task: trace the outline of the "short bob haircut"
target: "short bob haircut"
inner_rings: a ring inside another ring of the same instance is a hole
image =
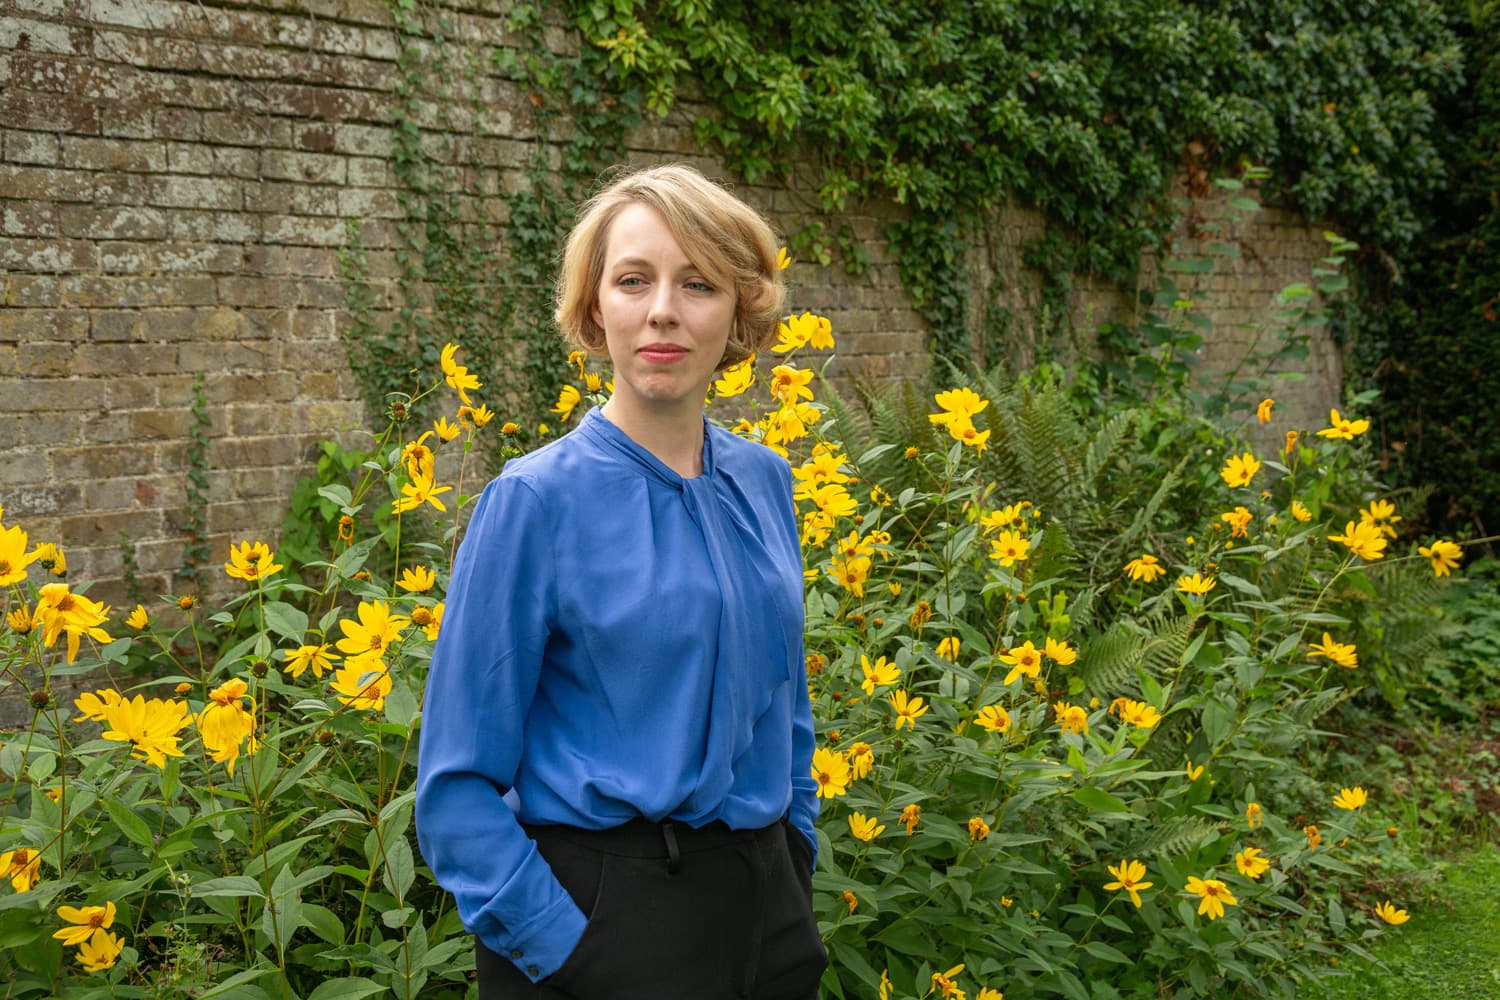
[[[610,227],[618,213],[630,203],[643,203],[657,210],[687,257],[720,287],[733,288],[736,296],[734,320],[719,371],[740,362],[773,342],[786,295],[778,263],[778,240],[762,215],[724,188],[686,165],[664,165],[630,172],[615,178],[584,204],[566,242],[556,292],[555,319],[569,345],[597,354],[606,353],[605,332],[594,319]]]

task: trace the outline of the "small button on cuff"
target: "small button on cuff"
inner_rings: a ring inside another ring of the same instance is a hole
[[[527,970],[528,976],[534,979],[540,975],[540,971],[538,967],[534,966],[529,966]]]
[[[523,957],[523,951],[518,949],[510,950],[509,957],[514,960],[518,960]]]

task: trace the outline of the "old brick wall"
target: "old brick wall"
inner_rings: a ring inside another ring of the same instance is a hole
[[[186,468],[194,377],[200,377],[209,401],[207,539],[218,562],[234,540],[275,537],[295,479],[308,471],[316,441],[358,429],[364,421],[340,333],[347,316],[337,260],[347,218],[359,219],[377,308],[391,308],[400,210],[390,158],[397,104],[397,41],[384,0],[201,0],[0,0],[0,498],[7,522],[66,547],[73,580],[98,580],[95,596],[121,601],[121,532],[129,537],[147,593],[173,592],[184,546]],[[795,266],[792,306],[832,316],[840,342],[835,372],[905,380],[926,371],[921,322],[909,307],[879,229],[896,208],[876,206],[851,210],[848,220],[869,251],[873,267],[856,279],[834,267]],[[503,233],[503,189],[519,182],[532,133],[528,96],[503,78],[483,77],[483,113],[445,118],[432,102],[418,107],[418,124],[430,135],[454,131],[483,170],[463,174],[472,224]],[[1212,289],[1228,335],[1204,351],[1210,361],[1235,352],[1233,324],[1262,315],[1274,289],[1305,276],[1323,244],[1315,229],[1274,210],[1241,234],[1249,247],[1240,272]],[[695,105],[691,101],[626,137],[632,161],[684,160],[721,175],[723,166],[690,138]],[[477,46],[516,45],[501,29],[501,3],[451,0],[443,6],[455,32]],[[741,189],[791,232],[816,201],[793,184]],[[1132,293],[1085,287],[1074,304],[1080,330],[1134,305]],[[1312,413],[1337,397],[1337,355],[1322,349],[1304,403]],[[1019,207],[1002,219],[1003,238],[1017,244],[1042,221]],[[1002,274],[1009,295],[1024,305],[1029,278]],[[578,43],[556,26],[548,41],[561,49]]]

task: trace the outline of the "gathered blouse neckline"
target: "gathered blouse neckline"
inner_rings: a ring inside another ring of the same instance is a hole
[[[604,415],[601,407],[595,407],[586,413],[577,430],[616,453],[651,477],[675,489],[682,490],[697,482],[710,480],[714,471],[711,426],[706,416],[703,417],[704,427],[701,474],[691,477],[681,475],[636,441]]]

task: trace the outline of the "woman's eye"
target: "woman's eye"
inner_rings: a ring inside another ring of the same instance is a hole
[[[711,293],[715,290],[712,286],[705,282],[699,281],[691,281],[686,284],[689,289],[700,292]]]
[[[619,279],[618,284],[623,287],[632,287],[644,283],[642,278],[635,276],[627,276]]]

